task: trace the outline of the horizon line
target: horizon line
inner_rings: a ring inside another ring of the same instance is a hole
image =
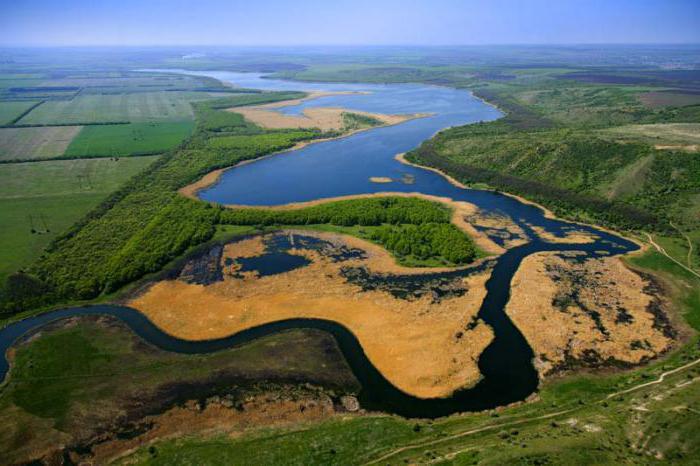
[[[700,42],[573,42],[551,43],[524,42],[520,43],[493,43],[449,44],[420,44],[402,43],[368,44],[349,43],[345,44],[325,44],[319,43],[297,44],[195,44],[182,43],[162,44],[50,44],[0,44],[0,48],[120,48],[132,48],[139,47],[156,48],[179,47],[257,48],[291,48],[314,47],[403,47],[426,48],[461,47],[503,47],[526,46],[552,47],[598,46],[700,46]]]

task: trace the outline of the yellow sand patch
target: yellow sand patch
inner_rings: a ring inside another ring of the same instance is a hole
[[[344,130],[343,114],[349,110],[337,107],[319,107],[303,109],[303,115],[287,115],[276,110],[277,108],[296,105],[303,101],[320,97],[345,93],[323,93],[315,92],[304,98],[254,106],[229,108],[227,111],[238,113],[248,120],[262,127],[270,129],[301,128],[317,128],[325,131]],[[351,110],[352,113],[373,118],[380,121],[384,125],[392,125],[404,122],[410,119],[424,117],[429,114],[395,115],[391,115]]]
[[[384,291],[363,291],[361,287],[347,282],[340,274],[341,266],[376,264],[382,257],[336,263],[312,250],[294,250],[294,254],[302,254],[314,260],[311,265],[280,274],[261,277],[246,276],[242,279],[226,274],[224,280],[207,286],[186,283],[174,280],[158,282],[129,303],[165,331],[180,338],[198,340],[224,337],[255,326],[284,319],[303,317],[325,319],[340,323],[356,335],[368,357],[389,381],[404,392],[423,398],[447,396],[457,389],[474,384],[479,378],[477,358],[492,339],[492,330],[480,320],[473,330],[464,330],[477,313],[486,292],[484,284],[491,273],[485,272],[463,279],[468,291],[462,296],[446,298],[436,303],[427,297],[411,300],[399,299]],[[234,244],[226,251],[229,258],[237,254]],[[244,245],[243,255],[249,252],[249,245]]]
[[[393,182],[393,179],[388,177],[370,177],[369,180],[374,183],[389,183]]]

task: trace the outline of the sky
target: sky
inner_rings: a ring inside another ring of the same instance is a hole
[[[231,45],[235,46],[350,45],[472,45],[495,44],[676,43],[700,43],[700,0],[337,0],[10,0],[0,0],[0,45],[64,46],[69,45]]]

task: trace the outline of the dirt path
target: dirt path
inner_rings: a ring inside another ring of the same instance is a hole
[[[689,249],[687,255],[687,261],[688,267],[692,268],[692,260],[691,260],[693,249],[693,245],[691,240],[689,236],[686,234],[671,221],[669,221],[670,225],[675,229],[685,238],[688,243]]]
[[[423,448],[484,432],[512,427],[539,420],[549,419],[567,414],[583,409],[586,406],[581,406],[529,418],[531,417],[510,422],[494,424],[461,432],[445,437],[425,442],[407,445],[389,452],[380,457],[363,464],[368,465],[376,464],[384,461],[401,453],[415,449]],[[694,366],[700,363],[700,358],[677,368],[666,371],[661,374],[658,379],[648,382],[617,392],[610,394],[603,399],[599,400],[594,403],[601,404],[606,400],[617,396],[639,390],[646,387],[658,384],[663,383],[666,377],[677,373]]]
[[[653,385],[658,384],[663,382],[667,376],[672,375],[676,373],[686,369],[700,363],[700,359],[698,359],[679,367],[665,372],[660,375],[656,380],[652,381],[632,387],[628,389],[613,393],[609,394],[606,399],[614,398],[613,397],[625,394]]]
[[[647,237],[650,244],[656,248],[658,252],[665,256],[681,267],[697,277],[700,278],[700,273],[697,272],[671,256],[666,252],[664,248],[659,245],[654,241],[652,236],[648,233],[644,233]]]

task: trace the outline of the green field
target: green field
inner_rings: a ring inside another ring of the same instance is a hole
[[[10,128],[0,128],[0,161],[7,160],[25,160],[51,158],[62,156],[76,136],[81,133],[81,126],[57,126],[52,127]]]
[[[10,124],[11,123],[24,112],[33,106],[37,102],[33,101],[0,101],[0,125]]]
[[[164,121],[174,121],[191,119],[193,115],[190,102],[196,100],[207,98],[207,94],[187,92],[135,92],[109,95],[91,94],[80,95],[70,100],[46,102],[20,120],[17,124],[59,124],[82,123]]]
[[[700,123],[668,123],[666,124],[657,124],[629,125],[610,128],[601,131],[601,134],[609,136],[618,140],[627,141],[640,141],[655,145],[678,145],[682,146],[689,145],[696,145],[700,144]]]
[[[105,159],[78,160],[7,164],[0,165],[0,243],[3,247],[0,251],[0,279],[37,259],[46,245],[84,215],[128,179],[152,163],[156,157],[138,157],[116,161]]]
[[[232,405],[241,407],[249,395],[279,389],[279,384],[269,380],[309,382],[339,393],[356,390],[356,383],[334,341],[327,334],[311,330],[295,330],[260,339],[240,347],[205,355],[185,355],[157,350],[147,345],[129,330],[112,320],[108,321],[87,318],[75,324],[54,325],[54,330],[44,330],[38,340],[18,346],[10,381],[0,390],[0,414],[5,422],[0,425],[0,460],[5,464],[33,460],[38,449],[74,442],[80,443],[104,430],[117,429],[128,433],[145,412],[158,413],[166,410],[179,400],[227,394],[232,397]],[[319,396],[317,391],[296,387],[288,390],[287,398]]]
[[[190,135],[194,125],[191,121],[155,122],[148,122],[132,123],[124,125],[109,125],[85,126],[69,145],[64,153],[64,157],[101,156],[121,156],[137,154],[150,154],[164,152],[175,147]]]

